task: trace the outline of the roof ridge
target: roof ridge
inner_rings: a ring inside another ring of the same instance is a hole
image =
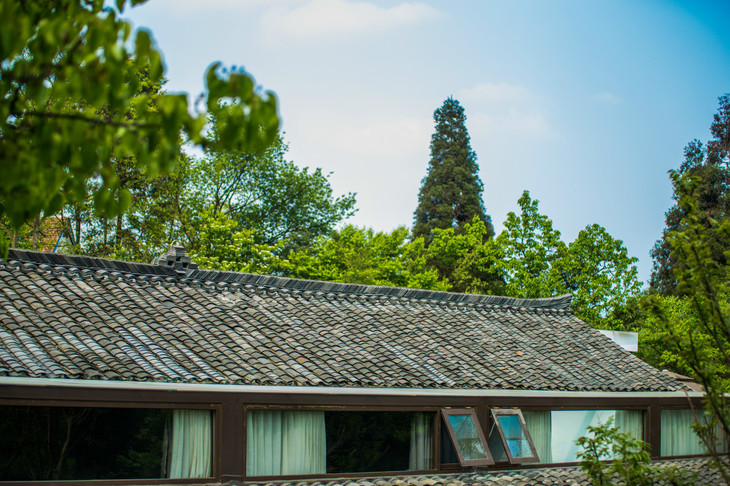
[[[398,298],[458,304],[486,305],[517,310],[571,311],[570,306],[572,295],[568,294],[547,298],[521,298],[480,294],[471,294],[432,290],[311,280],[277,276],[217,270],[190,269],[184,274],[180,274],[171,267],[86,256],[11,249],[6,263],[10,263],[14,260],[24,263],[53,266],[68,269],[76,267],[111,272],[119,272],[160,277],[172,278],[187,284],[211,282],[218,288],[228,287],[233,284],[248,285],[316,293],[329,293],[391,298]]]
[[[83,267],[102,270],[113,271],[118,271],[145,275],[173,276],[178,275],[173,268],[155,264],[135,262],[130,262],[99,257],[93,257],[82,255],[55,253],[10,248],[7,261],[17,260],[22,262],[51,265],[65,267]]]
[[[186,279],[205,281],[234,283],[312,292],[389,297],[452,303],[477,304],[483,304],[496,306],[538,310],[570,310],[571,293],[549,298],[535,298],[531,299],[481,294],[471,294],[423,289],[324,281],[248,273],[198,269],[188,273]]]

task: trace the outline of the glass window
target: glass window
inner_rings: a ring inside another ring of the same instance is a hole
[[[487,446],[485,438],[475,412],[473,409],[444,409],[442,412],[445,424],[455,448],[462,466],[490,465],[495,464],[490,451]]]
[[[704,454],[708,451],[699,437],[692,428],[692,424],[696,419],[696,414],[692,409],[676,410],[665,409],[661,411],[661,431],[660,456],[671,456]],[[724,435],[720,426],[716,427],[714,435],[718,445],[718,452],[727,452],[727,442],[721,438]],[[698,417],[704,417],[702,411],[700,411]]]
[[[358,472],[425,470],[433,468],[433,412],[354,412],[296,411],[251,411],[247,412],[247,443],[246,450],[247,476],[312,475]]]
[[[537,453],[533,444],[523,417],[520,411],[516,409],[492,409],[491,411],[494,425],[490,433],[489,444],[496,461],[506,460],[512,463],[537,462],[538,458]]]
[[[575,442],[578,438],[587,434],[587,427],[605,423],[609,418],[613,418],[615,425],[620,427],[623,432],[629,433],[637,439],[643,439],[644,423],[644,410],[554,410],[552,411],[522,411],[523,416],[537,454],[541,463],[557,463],[576,462],[579,448]]]
[[[0,415],[0,481],[83,480],[179,478],[205,478],[211,476],[212,412],[207,410],[179,410],[64,407],[31,407],[1,406]]]
[[[442,465],[447,464],[452,464],[459,465],[459,456],[453,444],[448,430],[444,421],[441,421],[440,446],[440,462]]]

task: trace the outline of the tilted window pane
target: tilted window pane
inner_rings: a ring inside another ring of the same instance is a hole
[[[468,414],[462,415],[451,415],[447,416],[456,439],[457,445],[465,461],[466,460],[479,460],[488,458],[481,440],[478,433],[477,428],[472,415]]]
[[[533,455],[529,442],[523,431],[522,426],[517,415],[499,415],[498,420],[503,432],[511,455],[516,458],[529,457]]]
[[[508,461],[513,464],[533,462],[538,462],[538,453],[531,442],[531,438],[520,410],[515,408],[506,409],[500,408],[491,408],[492,424],[489,435],[489,447],[496,462]]]

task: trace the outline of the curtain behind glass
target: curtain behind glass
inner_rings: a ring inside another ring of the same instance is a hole
[[[170,462],[170,478],[200,478],[212,476],[211,469],[212,427],[211,412],[206,410],[174,410],[173,414],[171,455]]]
[[[417,412],[412,415],[411,422],[409,470],[423,470],[433,468],[433,435],[432,430],[433,418],[433,414]]]
[[[282,433],[281,475],[308,474],[324,474],[326,470],[326,440],[325,419],[323,411],[307,411],[303,412],[282,412]]]
[[[250,411],[248,414],[246,454],[246,470],[248,476],[271,475],[323,474],[326,472],[326,440],[324,411]]]
[[[246,455],[246,470],[248,475],[281,475],[282,431],[282,411],[253,411],[248,413]]]
[[[523,414],[526,424],[539,458],[539,462],[544,463],[548,463],[552,462],[552,450],[551,446],[552,428],[551,411],[524,411]]]
[[[644,426],[644,412],[641,410],[617,410],[615,414],[615,426],[619,427],[621,432],[630,434],[635,439],[643,440]]]
[[[694,420],[694,414],[692,410],[662,410],[661,415],[661,446],[660,450],[662,456],[701,454],[706,453],[705,449],[696,433],[691,429],[691,425]]]

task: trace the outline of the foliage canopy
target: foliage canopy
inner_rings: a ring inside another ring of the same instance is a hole
[[[575,442],[582,448],[578,455],[581,468],[585,471],[594,486],[612,486],[616,485],[635,486],[651,486],[655,484],[671,484],[677,486],[691,486],[696,479],[693,475],[681,470],[675,465],[652,465],[649,445],[625,432],[621,432],[620,427],[613,425],[613,416],[605,423],[587,427],[588,435],[580,438]],[[613,458],[611,462],[604,462],[608,458]]]
[[[682,313],[667,306],[660,296],[651,296],[646,303],[663,328],[668,351],[678,364],[691,371],[691,375],[705,388],[706,406],[711,420],[695,423],[695,428],[706,447],[712,454],[715,463],[726,482],[730,485],[730,462],[726,456],[718,453],[716,431],[718,426],[726,438],[730,431],[730,409],[726,395],[730,390],[730,300],[728,296],[728,267],[719,265],[712,254],[715,233],[730,238],[730,219],[712,220],[710,231],[705,227],[704,214],[696,192],[697,182],[677,172],[671,172],[678,205],[685,215],[685,223],[680,230],[670,232],[666,237],[677,260],[674,272],[678,291],[682,297]],[[725,250],[725,256],[730,257],[730,251]]]
[[[87,181],[94,179],[100,183],[94,188],[93,200],[97,213],[111,217],[127,209],[132,203],[130,192],[119,189],[120,181],[112,160],[128,156],[148,176],[171,171],[179,151],[182,133],[191,143],[203,146],[208,144],[205,134],[206,114],[191,115],[186,95],[159,93],[153,103],[151,94],[139,89],[140,79],[137,73],[146,69],[149,83],[161,83],[164,71],[160,52],[155,47],[149,32],[142,30],[132,33],[131,25],[118,17],[126,6],[142,3],[138,0],[115,0],[116,10],[105,6],[103,0],[63,0],[38,2],[1,0],[0,5],[0,156],[3,166],[0,182],[0,218],[8,227],[0,236],[3,249],[8,247],[8,233],[41,214],[54,214],[66,203],[83,200],[87,193]],[[251,152],[260,152],[275,138],[279,124],[276,99],[271,93],[261,94],[250,76],[242,72],[221,70],[219,64],[212,64],[206,74],[207,96],[204,101],[205,110],[222,121],[219,142],[222,147]]]
[[[629,298],[639,293],[641,284],[638,280],[635,257],[630,257],[622,241],[615,239],[602,227],[596,224],[589,225],[581,231],[573,242],[566,244],[561,238],[561,233],[553,227],[552,220],[539,212],[538,201],[531,198],[528,191],[524,191],[518,202],[521,209],[520,214],[509,212],[504,224],[505,228],[496,239],[495,265],[505,284],[505,295],[527,298],[548,297],[568,293],[573,294],[572,308],[578,317],[597,327],[612,329],[620,328],[621,324],[615,313],[625,306]]]

